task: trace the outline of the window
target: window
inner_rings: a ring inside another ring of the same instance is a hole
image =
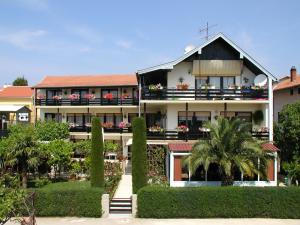
[[[97,114],[97,117],[99,117],[102,123],[108,123],[108,122],[113,124],[113,127],[118,127],[119,124],[122,120],[123,122],[123,115],[120,113],[106,113],[104,114]]]
[[[209,80],[210,85],[216,89],[220,89],[221,87],[221,77],[210,77]]]
[[[67,121],[68,123],[73,125],[75,127],[83,127],[87,125],[87,123],[91,123],[91,116],[88,114],[74,113],[76,114],[67,114]]]
[[[48,121],[52,121],[61,122],[62,120],[62,115],[59,113],[45,113],[45,120]]]
[[[128,113],[128,122],[131,123],[132,123],[134,118],[138,117],[138,114],[136,113]]]
[[[46,95],[48,100],[49,99],[53,99],[54,96],[61,96],[62,94],[62,90],[47,90]]]
[[[208,82],[208,78],[206,77],[196,77],[196,87],[197,89],[201,89],[201,86],[203,86],[207,84]]]
[[[293,95],[294,94],[294,90],[292,89],[290,89],[290,95]]]
[[[227,119],[231,119],[236,117],[243,121],[251,123],[252,121],[252,113],[250,112],[237,112],[227,111],[226,113],[226,117]],[[220,116],[224,117],[225,113],[223,110],[221,113],[220,111]]]
[[[87,90],[89,89],[72,89],[71,92],[73,94],[78,94],[81,99],[85,97],[86,93],[87,95],[89,91]]]
[[[201,127],[205,124],[204,123],[211,120],[211,116],[210,112],[193,111],[189,111],[187,115],[187,123],[189,124],[186,124],[186,112],[184,111],[179,111],[178,114],[178,125],[186,125],[189,127],[190,131],[199,131],[199,127]]]
[[[222,86],[223,89],[227,89],[231,86],[235,84],[235,77],[224,77],[222,78],[223,80],[223,88]]]

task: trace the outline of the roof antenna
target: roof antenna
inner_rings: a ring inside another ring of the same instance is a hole
[[[204,39],[208,40],[210,36],[215,35],[213,34],[209,34],[209,30],[212,28],[217,26],[217,24],[209,25],[207,21],[206,26],[206,27],[200,29],[199,32],[202,36],[202,32],[203,34],[204,32],[205,36],[201,38],[206,38]]]

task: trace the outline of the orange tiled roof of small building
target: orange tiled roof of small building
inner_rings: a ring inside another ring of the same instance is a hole
[[[7,86],[0,90],[0,98],[31,98],[33,94],[33,90],[28,86]]]
[[[293,87],[300,86],[300,75],[297,75],[294,81],[291,81],[290,77],[289,76],[282,79],[281,79],[277,85],[275,85],[274,90],[275,91],[281,90]]]
[[[133,74],[131,75],[95,75],[73,76],[46,76],[40,83],[33,87],[37,88],[58,87],[86,87],[109,86],[136,86],[137,84],[137,80],[136,76]]]

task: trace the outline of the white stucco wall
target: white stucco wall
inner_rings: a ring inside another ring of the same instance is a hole
[[[180,83],[179,80],[180,77],[184,78],[183,84],[184,83],[185,83],[189,84],[189,88],[193,89],[194,87],[195,89],[195,75],[194,77],[191,73],[192,69],[192,62],[182,62],[177,65],[176,65],[172,71],[168,72],[167,77],[168,88],[176,88],[176,85]]]
[[[290,95],[290,89],[286,89],[277,91],[274,91],[274,121],[277,122],[278,120],[278,113],[282,110],[283,106],[289,104],[294,103],[298,101],[300,101],[300,94],[298,94],[298,88],[293,88],[294,92],[293,95]]]

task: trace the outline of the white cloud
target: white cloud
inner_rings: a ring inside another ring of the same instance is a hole
[[[21,49],[26,50],[38,49],[39,47],[35,42],[40,38],[46,35],[47,33],[47,31],[43,30],[23,30],[19,31],[10,33],[0,34],[0,41],[11,44],[12,45]]]
[[[132,47],[132,42],[125,40],[118,40],[115,44],[119,47],[123,48],[124,49],[131,49]]]

